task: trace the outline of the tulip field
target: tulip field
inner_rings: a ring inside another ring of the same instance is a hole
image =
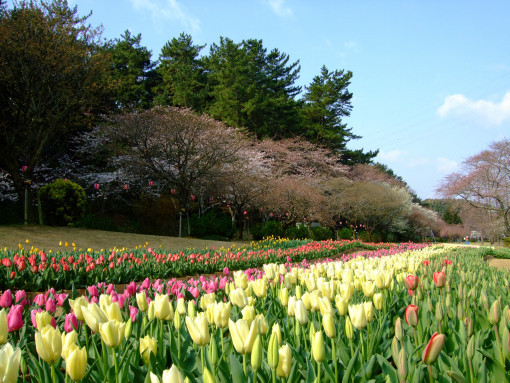
[[[20,249],[0,251],[0,382],[259,382],[507,382],[510,378],[510,271],[490,268],[483,259],[486,249],[465,246],[410,244],[363,244],[357,241],[319,242],[267,240],[244,249],[226,249],[167,253],[146,248],[129,251],[76,251],[47,254],[41,251]],[[222,272],[207,277],[205,273]]]

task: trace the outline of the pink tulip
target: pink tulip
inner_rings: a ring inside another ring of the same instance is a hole
[[[89,286],[87,289],[90,296],[93,297],[98,297],[99,295],[98,289],[97,286],[93,285],[94,286]]]
[[[68,313],[65,318],[64,329],[66,333],[69,333],[73,331],[74,330],[78,331],[78,322],[77,318],[74,313]]]
[[[32,324],[34,328],[37,328],[36,315],[38,312],[42,312],[43,310],[39,308],[37,309],[32,309],[31,312],[31,318]]]
[[[24,306],[28,304],[27,297],[25,290],[18,290],[15,294],[15,303]]]
[[[95,304],[99,303],[99,301],[97,296],[93,296],[90,300],[90,303],[97,303]]]
[[[3,292],[3,293],[0,297],[0,307],[2,307],[6,308],[11,306],[12,304],[12,294],[10,290],[7,290]]]
[[[126,297],[123,295],[118,295],[116,294],[112,300],[112,302],[118,302],[120,308],[122,308],[126,300]],[[114,299],[115,297],[115,301]]]
[[[39,294],[35,297],[34,302],[34,303],[40,306],[44,306],[46,303],[46,298],[44,294]]]
[[[23,306],[21,305],[13,305],[7,315],[7,319],[8,331],[10,332],[18,330],[23,327]]]
[[[106,294],[111,295],[113,291],[114,293],[115,291],[115,286],[113,284],[109,284],[107,287],[106,292]]]
[[[225,267],[223,270],[223,275],[227,276],[229,275],[229,271],[228,267]]]
[[[134,307],[130,305],[129,308],[130,313],[130,317],[133,323],[134,322],[135,322],[138,311],[138,308]]]
[[[50,288],[45,294],[45,296],[46,300],[51,293],[51,296],[54,297],[56,292],[55,293],[55,289],[54,288]]]
[[[64,303],[68,296],[68,294],[63,293],[61,294],[56,294],[55,297],[57,306],[62,307]]]
[[[145,290],[148,290],[149,289],[151,284],[149,278],[146,278],[142,283],[141,288]]]
[[[126,294],[129,296],[134,296],[137,291],[137,286],[136,282],[133,281],[126,286],[125,290],[125,294]]]
[[[56,310],[56,303],[54,298],[51,298],[47,299],[45,307],[47,312],[54,313]]]

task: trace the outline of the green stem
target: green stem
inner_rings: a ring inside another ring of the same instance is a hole
[[[319,362],[317,362],[318,371],[317,372],[317,382],[320,383],[321,381],[321,363]]]
[[[243,368],[244,374],[247,378],[247,367],[246,358],[246,354],[243,354]]]
[[[429,381],[430,383],[434,383],[434,380],[432,372],[432,367],[429,365],[427,365],[427,367],[429,375]]]
[[[363,333],[361,329],[360,332],[360,341],[362,349],[362,357],[363,361],[367,360],[365,358],[365,350],[364,346]]]
[[[335,382],[337,382],[339,381],[338,376],[338,367],[336,353],[336,344],[333,338],[331,339],[332,345],[332,357],[334,365],[335,373]]]
[[[106,349],[105,344],[103,340],[101,340],[102,349],[103,365],[103,370],[104,378],[108,377],[107,376],[107,373],[108,361]]]
[[[473,367],[472,360],[469,360],[470,379],[471,383],[475,383],[474,376],[474,372]]]
[[[180,330],[177,330],[177,334],[178,348],[178,358],[180,361],[181,357],[181,343]]]
[[[258,381],[258,375],[257,370],[254,370],[254,378],[253,383],[257,383]]]
[[[494,325],[494,330],[496,338],[498,353],[500,362],[503,367],[505,366],[505,358],[502,352],[502,348],[501,343],[499,338],[498,329],[496,325]]]
[[[115,371],[115,382],[118,383],[119,381],[118,360],[117,362],[117,359],[116,352],[115,348],[112,348],[112,354],[114,363]]]
[[[204,372],[204,350],[205,346],[201,346],[201,361],[202,371],[202,375]]]
[[[418,340],[417,336],[416,329],[417,328],[413,327],[413,331],[415,344],[415,347],[418,347]]]
[[[53,383],[57,383],[57,379],[56,374],[55,365],[53,364],[49,365],[51,366],[51,373],[52,381]]]
[[[276,369],[274,368],[272,368],[272,383],[276,383]]]

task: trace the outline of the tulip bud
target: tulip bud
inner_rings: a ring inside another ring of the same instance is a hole
[[[499,300],[495,300],[492,304],[490,308],[489,315],[489,321],[492,325],[496,325],[500,322],[501,316],[501,311],[500,304]]]
[[[328,313],[323,316],[323,326],[326,336],[331,339],[335,337],[336,335],[336,328],[334,318],[334,314]]]
[[[297,300],[301,299],[302,297],[302,290],[300,285],[297,285],[295,291],[295,295]]]
[[[291,368],[291,360],[292,356],[290,348],[287,343],[286,345],[282,346],[278,351],[278,356],[279,358],[276,372],[278,376],[282,378],[286,378],[289,376]]]
[[[209,371],[207,367],[204,367],[203,376],[203,382],[206,383],[214,383],[216,382],[210,371]]]
[[[407,359],[407,355],[403,346],[400,350],[398,359],[398,363],[397,365],[399,374],[403,381],[404,381],[407,376],[408,370]]]
[[[312,354],[316,362],[320,363],[324,360],[325,354],[325,348],[324,339],[322,331],[319,331],[315,333],[312,345]]]
[[[289,298],[289,293],[287,288],[285,287],[284,286],[279,292],[278,296],[281,303],[285,308],[288,304]]]
[[[263,351],[260,334],[259,336],[258,334],[257,336],[254,343],[251,355],[251,365],[253,369],[255,372],[259,370],[262,364]]]
[[[487,310],[489,309],[488,299],[487,295],[484,288],[483,290],[482,288],[480,295],[480,301]]]
[[[470,337],[473,335],[474,325],[473,321],[470,317],[466,317],[464,320],[465,326],[466,324],[467,336]]]
[[[405,311],[404,316],[407,324],[413,327],[416,327],[418,322],[418,307],[413,305],[408,305]]]
[[[474,340],[474,336],[471,336],[467,346],[466,353],[467,356],[469,360],[472,360],[474,356],[475,349]]]
[[[5,382],[18,382],[19,367],[21,358],[21,351],[18,347],[14,350],[10,343],[7,343],[0,348],[0,381]]]
[[[436,304],[436,308],[435,313],[436,319],[439,323],[440,322],[442,321],[444,316],[443,309],[441,302],[438,301]]]
[[[445,289],[447,293],[450,293],[451,292],[451,288],[450,281],[448,280],[446,280],[445,285]]]
[[[407,289],[410,290],[415,290],[418,286],[419,281],[417,277],[413,275],[408,275],[408,276],[404,278],[404,283]]]
[[[339,295],[337,295],[335,299],[335,301],[336,307],[340,316],[344,316],[347,314],[348,310],[348,302],[345,300]]]
[[[39,356],[45,361],[49,364],[53,364],[57,362],[61,355],[62,349],[62,343],[61,334],[58,329],[53,328],[50,324],[35,333],[35,337],[36,349]]]
[[[445,334],[439,334],[436,332],[431,338],[428,343],[423,352],[422,359],[425,364],[430,365],[434,363],[437,359],[444,345],[445,341]]]
[[[191,317],[187,316],[185,321],[189,333],[194,343],[200,346],[203,346],[209,343],[210,339],[209,328],[205,313],[201,312],[200,314],[195,317]]]
[[[308,315],[307,310],[302,300],[298,300],[297,302],[296,300],[295,311],[295,316],[300,325],[305,325],[308,321]]]
[[[176,309],[182,317],[183,316],[186,314],[186,307],[184,298],[179,298],[177,301],[177,307]]]
[[[277,338],[278,345],[278,349],[281,346],[282,342],[281,328],[280,327],[278,323],[274,323],[272,327],[272,334],[275,333]]]
[[[184,383],[184,381],[183,377],[181,373],[175,365],[173,364],[170,369],[164,370],[162,374],[162,382],[165,383],[169,382],[174,383]],[[152,374],[151,376],[151,381],[152,379]]]
[[[8,330],[6,313],[5,309],[1,309],[3,310],[0,310],[0,345],[2,345],[7,342]]]
[[[427,300],[427,306],[428,312],[432,312],[434,307],[433,306],[432,299],[431,301],[430,295],[428,295]]]
[[[268,351],[267,353],[268,365],[273,369],[277,367],[279,359],[279,355],[278,350],[278,348],[279,350],[277,332],[273,331],[271,335],[270,339],[268,343]],[[273,328],[274,329],[274,325]]]
[[[440,272],[434,272],[433,275],[433,279],[436,286],[436,287],[441,288],[445,286],[446,282],[446,276],[444,272],[442,271],[438,271]]]
[[[148,310],[148,317],[149,321],[154,319],[155,315],[155,310],[154,301],[152,301],[149,303]]]
[[[460,302],[458,303],[457,312],[457,318],[464,318],[465,316],[464,310],[462,304],[462,302]]]
[[[259,328],[258,330],[259,334],[264,335],[266,335],[268,331],[268,324],[266,318],[262,315],[264,314],[259,314],[255,317],[258,318]]]
[[[452,298],[450,293],[447,293],[446,297],[446,301],[445,304],[447,308],[450,308],[452,304],[451,301],[452,303]]]
[[[148,307],[146,295],[145,291],[143,291],[141,292],[136,294],[136,300],[138,307],[140,311],[145,312],[148,310]]]
[[[395,323],[395,336],[398,340],[402,341],[404,336],[404,333],[402,325],[401,319],[402,318],[398,317]]]
[[[218,349],[215,337],[213,336],[212,336],[209,343],[208,349],[208,353],[209,359],[212,365],[216,366],[219,360]]]
[[[346,317],[345,329],[346,337],[350,340],[352,340],[354,335],[353,328],[351,321],[349,316]]]
[[[157,343],[156,339],[152,337],[148,335],[140,339],[140,354],[145,364],[148,366],[150,362],[150,354],[157,355]]]
[[[133,325],[133,321],[129,320],[126,323],[125,329],[124,332],[124,337],[126,340],[129,339],[132,333]]]
[[[396,366],[398,366],[399,358],[399,350],[400,352],[399,342],[397,338],[398,337],[393,337],[391,345],[391,351],[393,360]]]
[[[247,323],[248,327],[250,327],[253,320],[254,320],[255,316],[255,310],[253,306],[246,306],[241,310],[242,314],[242,319],[244,319]]]
[[[378,311],[382,310],[383,306],[383,298],[382,293],[375,293],[373,297],[373,302],[375,309],[379,310]]]
[[[503,330],[502,339],[502,345],[503,353],[506,359],[509,360],[510,360],[510,334],[508,328],[505,327]]]

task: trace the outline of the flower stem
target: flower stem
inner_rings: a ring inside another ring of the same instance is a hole
[[[498,332],[498,328],[495,324],[494,326],[494,330],[496,338],[498,353],[500,362],[503,367],[505,366],[505,358],[502,352],[501,342],[500,341]]]
[[[57,379],[56,374],[55,365],[53,364],[50,365],[51,369],[51,373],[52,381],[53,383],[57,383]]]
[[[114,363],[115,371],[115,382],[118,383],[119,381],[118,360],[117,362],[117,359],[116,352],[115,348],[112,348],[112,354]]]
[[[276,369],[274,368],[272,368],[272,382],[275,383],[276,383]]]
[[[320,383],[321,381],[321,363],[319,362],[317,362],[318,369],[317,374],[317,382]]]
[[[339,381],[338,376],[338,368],[336,352],[336,344],[334,339],[331,339],[332,345],[332,357],[334,365],[335,373],[335,381],[337,382]]]
[[[205,346],[201,346],[201,359],[202,373],[204,373],[204,350]]]
[[[432,374],[432,369],[431,365],[427,365],[427,367],[429,375],[429,381],[430,383],[434,383],[433,372]]]
[[[247,367],[246,358],[246,354],[243,354],[243,370],[246,377],[247,377]]]

